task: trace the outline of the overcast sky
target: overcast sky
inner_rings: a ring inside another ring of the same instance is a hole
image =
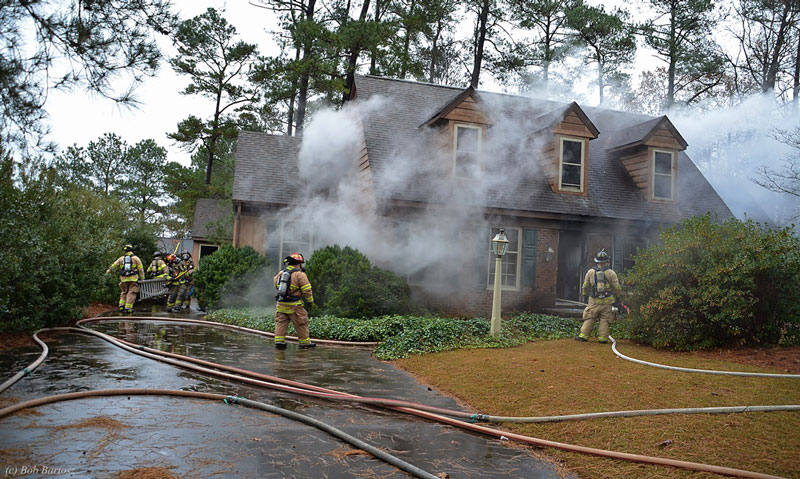
[[[142,102],[138,109],[120,108],[110,101],[92,96],[82,91],[67,91],[51,92],[46,105],[52,130],[52,137],[62,149],[77,143],[80,147],[108,132],[116,133],[128,143],[133,144],[140,140],[151,138],[169,150],[169,159],[188,164],[189,154],[180,150],[166,137],[166,133],[175,131],[178,122],[192,114],[205,118],[210,116],[213,103],[198,96],[186,96],[179,93],[188,83],[188,79],[177,75],[168,64],[163,63],[157,77],[148,79],[136,89],[136,96]],[[187,19],[200,14],[210,7],[225,11],[224,16],[244,41],[257,44],[261,54],[278,54],[278,48],[269,32],[277,30],[277,23],[273,12],[250,5],[247,0],[174,0],[173,5],[182,19]],[[500,92],[500,87],[487,82],[489,74],[485,74],[481,89]],[[645,54],[637,61],[647,69],[652,68],[652,58]],[[174,52],[168,42],[163,42],[165,56],[170,57]],[[602,2],[598,1],[589,3],[613,3],[617,0]],[[596,94],[590,92],[590,98],[595,98]],[[469,21],[462,24],[469,28]]]
[[[166,137],[167,133],[175,131],[178,122],[192,114],[206,119],[214,108],[210,101],[196,95],[186,96],[179,93],[187,84],[189,80],[174,73],[169,65],[164,62],[156,78],[148,79],[135,91],[142,105],[137,109],[120,108],[110,101],[93,97],[82,91],[64,92],[51,92],[46,105],[50,118],[52,137],[62,149],[75,144],[84,146],[108,132],[114,132],[130,144],[150,138],[168,149],[169,159],[188,165],[190,154],[181,150]],[[783,147],[770,138],[773,120],[774,103],[767,101],[767,108],[754,109],[751,105],[719,113],[712,119],[705,114],[670,114],[677,127],[690,143],[688,155],[698,154],[698,148],[734,131],[750,130],[750,125],[761,126],[755,130],[756,141],[751,150],[761,153],[748,159],[760,163],[762,158],[776,160],[784,153],[776,148]],[[224,11],[224,16],[236,29],[241,39],[258,45],[261,54],[277,54],[278,50],[270,32],[278,29],[274,13],[251,5],[247,0],[174,0],[173,4],[181,18],[187,19],[200,14],[210,7]],[[732,178],[731,170],[719,164],[719,159],[715,165],[705,164],[700,165],[709,180],[738,216],[742,212],[735,206],[730,193],[744,188],[762,205],[771,205],[786,200],[785,196],[777,197],[756,186],[749,180],[750,174],[739,171],[739,178]],[[611,1],[589,0],[594,4],[603,4],[608,9],[623,3],[635,20],[642,21],[647,15],[646,4],[643,0]],[[640,41],[635,67],[631,73],[635,80],[641,72],[651,70],[663,63],[643,48]],[[501,92],[501,86],[489,82],[487,73],[480,89]],[[590,107],[596,103],[596,91],[582,91]],[[165,57],[171,57],[174,52],[169,42],[163,41]],[[716,137],[709,134],[708,125],[715,125],[719,131]],[[580,92],[574,92],[573,98],[586,105],[580,97]],[[735,200],[741,203],[743,195],[736,195]],[[470,22],[463,21],[464,28],[469,28]]]
[[[83,91],[51,92],[46,104],[53,139],[63,149],[76,143],[81,147],[109,132],[116,133],[130,145],[144,139],[152,139],[169,150],[169,159],[188,165],[190,154],[180,150],[166,137],[167,133],[176,131],[178,122],[192,114],[206,119],[213,111],[213,103],[197,95],[183,95],[179,93],[188,83],[188,78],[177,75],[166,62],[160,67],[157,77],[148,79],[136,89],[136,97],[142,102],[138,109],[120,108],[111,101],[93,96]],[[235,27],[242,40],[258,44],[260,53],[277,53],[278,49],[267,29],[273,30],[277,27],[270,11],[249,5],[248,0],[174,0],[175,9],[182,19],[187,19],[203,13],[207,8],[225,9],[224,17]],[[163,42],[165,56],[170,56],[174,52],[168,42]]]

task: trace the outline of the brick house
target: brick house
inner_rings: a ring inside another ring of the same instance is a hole
[[[684,151],[688,145],[669,119],[510,95],[369,76],[357,76],[347,114],[354,126],[337,130],[346,120],[331,121],[328,128],[307,128],[302,138],[241,131],[238,139],[233,197],[234,215],[233,244],[252,246],[270,257],[277,271],[280,258],[295,250],[306,253],[330,243],[349,244],[365,252],[373,262],[406,276],[418,301],[451,314],[490,314],[495,263],[490,252],[490,239],[503,227],[511,243],[502,261],[503,311],[553,308],[556,299],[577,300],[583,275],[597,250],[604,247],[612,256],[613,268],[623,273],[631,267],[630,255],[656,238],[660,229],[689,217],[712,212],[722,221],[733,214]],[[346,149],[332,145],[350,135]]]

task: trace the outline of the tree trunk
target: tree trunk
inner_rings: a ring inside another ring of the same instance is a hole
[[[792,100],[795,110],[799,109],[798,108],[798,94],[800,94],[800,28],[798,28],[798,41],[797,50],[795,60],[795,64],[793,82],[793,95]]]
[[[404,40],[402,61],[401,62],[401,69],[400,78],[404,79],[406,75],[409,55],[410,43],[411,38],[413,33],[413,29],[407,26],[406,30],[406,34]],[[413,17],[416,4],[416,0],[412,0],[408,13],[409,17]]]
[[[598,77],[599,99],[599,105],[597,106],[602,106],[604,102],[604,83],[603,64],[598,61]]]
[[[295,131],[298,136],[301,134],[305,117],[307,103],[308,91],[310,80],[310,74],[305,70],[300,78],[300,86],[298,94],[297,115],[295,127]],[[310,0],[304,13],[307,21],[313,19],[316,0]],[[312,53],[312,44],[310,40],[306,39],[303,49],[303,59],[310,57]]]
[[[767,73],[766,81],[762,89],[765,92],[774,90],[776,82],[781,57],[780,54],[783,48],[786,39],[789,22],[789,13],[791,8],[788,1],[784,5],[784,9],[781,18],[779,29],[776,35],[776,43],[770,59],[769,67]]]
[[[483,0],[478,22],[478,28],[473,69],[471,79],[471,86],[476,89],[478,88],[481,68],[483,57],[484,45],[486,37],[489,9],[489,4],[490,0]]]
[[[218,131],[219,123],[221,99],[222,99],[222,81],[224,74],[220,76],[220,81],[217,87],[217,94],[214,118],[212,124],[212,129],[208,147],[208,160],[206,169],[205,184],[210,186],[210,181],[212,170],[215,153],[216,142],[219,135]]]
[[[676,69],[677,61],[677,52],[675,24],[675,7],[673,6],[671,11],[670,18],[669,51],[668,82],[667,89],[666,104],[665,106],[667,110],[672,107],[674,103]]]
[[[438,52],[438,44],[439,38],[443,29],[442,22],[443,21],[439,20],[436,25],[436,32],[432,40],[431,49],[431,55],[429,69],[429,83],[435,83],[436,68],[437,66],[436,60]]]
[[[293,136],[295,110],[295,103],[297,96],[297,84],[294,79],[293,81],[292,89],[292,93],[290,97],[289,102],[287,116],[287,136]],[[295,62],[299,61],[300,55],[300,49],[296,48]]]
[[[371,50],[370,66],[369,73],[372,75],[378,75],[377,66],[377,62],[376,58],[378,51],[376,47]],[[374,17],[376,25],[380,25],[381,20],[382,16],[381,5],[381,0],[375,0],[375,8]]]
[[[352,46],[347,66],[345,86],[345,91],[343,92],[342,103],[343,104],[349,101],[352,90],[355,80],[355,74],[362,46],[361,43],[361,39],[357,43]],[[370,4],[370,0],[364,0],[359,17],[359,21],[363,24],[365,22]]]

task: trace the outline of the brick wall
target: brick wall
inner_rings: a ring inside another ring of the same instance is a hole
[[[536,265],[536,283],[534,289],[522,288],[518,291],[503,290],[501,294],[501,310],[503,315],[521,311],[540,311],[545,307],[554,307],[557,275],[558,231],[549,229],[538,229],[538,235]],[[444,314],[455,316],[472,316],[491,317],[493,292],[491,288],[481,288],[477,286],[478,280],[472,271],[472,281],[457,281],[463,284],[470,283],[476,286],[453,291],[434,291],[427,287],[416,285],[412,287],[412,301]],[[553,249],[554,253],[550,262],[546,262],[546,253],[548,246]]]

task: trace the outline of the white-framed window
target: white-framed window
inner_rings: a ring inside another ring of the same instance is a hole
[[[559,189],[563,191],[567,191],[584,192],[584,161],[585,141],[582,139],[574,138],[560,137],[559,148]]]
[[[480,161],[482,142],[482,128],[478,126],[464,125],[457,124],[454,128],[454,134],[453,145],[454,149],[453,164],[453,173],[456,178],[475,178],[479,176],[481,167]]]
[[[502,258],[501,281],[501,286],[503,290],[520,290],[521,255],[522,237],[521,228],[504,227],[507,238],[509,242],[507,251]],[[489,259],[487,285],[487,289],[491,289],[494,287],[496,259],[496,255],[491,250],[491,239],[500,232],[501,227],[490,227],[488,242],[488,255]]]
[[[306,260],[311,257],[312,250],[312,227],[311,223],[298,221],[289,221],[283,220],[281,226],[281,239],[279,253],[279,259],[281,260],[290,254],[296,252],[302,253]]]
[[[674,195],[675,165],[675,156],[674,152],[662,150],[654,150],[653,157],[653,166],[652,170],[653,174],[652,180],[653,188],[652,193],[653,199],[672,200]]]

